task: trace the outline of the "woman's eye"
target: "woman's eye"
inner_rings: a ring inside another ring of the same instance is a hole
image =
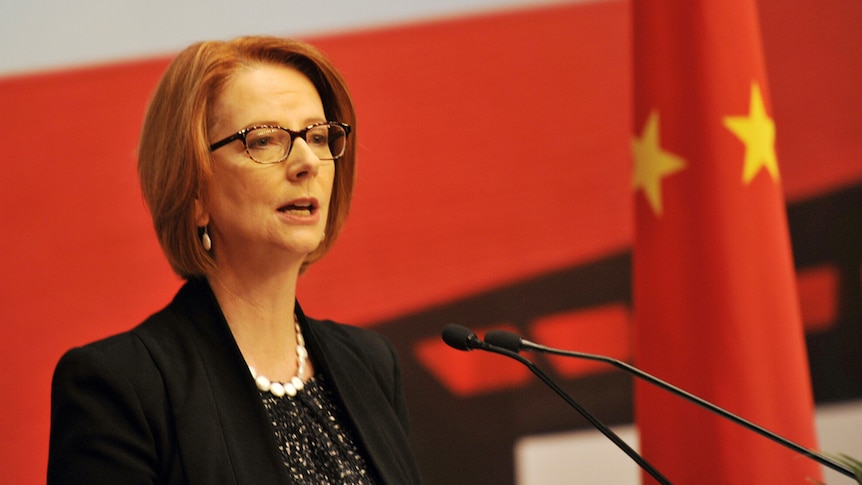
[[[249,148],[264,148],[271,144],[271,139],[267,137],[259,137],[261,138],[256,138],[252,140],[249,144]]]
[[[260,150],[279,146],[280,140],[284,137],[280,135],[282,130],[267,128],[251,131],[246,138],[246,144],[249,149],[256,150]]]
[[[306,137],[306,141],[311,145],[320,146],[328,146],[328,130],[317,130],[308,133]]]

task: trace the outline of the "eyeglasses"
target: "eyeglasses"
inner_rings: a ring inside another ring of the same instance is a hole
[[[351,126],[345,123],[326,121],[312,124],[299,131],[295,131],[276,125],[253,126],[242,130],[210,145],[210,152],[214,151],[236,140],[242,141],[250,158],[257,163],[266,164],[278,163],[286,159],[289,155],[295,138],[301,137],[307,144],[313,154],[321,160],[335,160],[342,156],[346,150],[347,138],[351,130]]]

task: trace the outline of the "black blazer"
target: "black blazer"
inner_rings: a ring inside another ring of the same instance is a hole
[[[168,306],[131,331],[69,351],[58,363],[53,379],[48,484],[285,484],[290,483],[267,414],[244,360],[209,285],[202,279],[187,282]],[[297,312],[316,371],[325,374],[357,430],[357,439],[381,478],[388,484],[412,484],[421,481],[407,438],[408,421],[397,357],[388,341],[369,330],[305,318],[297,304]]]

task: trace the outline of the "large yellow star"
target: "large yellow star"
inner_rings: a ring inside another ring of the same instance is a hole
[[[766,113],[760,89],[757,83],[752,83],[750,104],[748,116],[729,116],[724,118],[724,125],[740,139],[745,145],[745,158],[742,178],[745,184],[749,184],[762,168],[765,168],[775,181],[779,179],[779,174],[775,149],[775,123]]]
[[[659,139],[659,115],[657,111],[652,111],[647,120],[640,138],[636,137],[632,140],[632,149],[634,161],[633,180],[633,186],[635,190],[642,189],[655,214],[660,216],[662,212],[662,205],[661,182],[663,178],[685,168],[686,164],[684,159],[661,149]]]

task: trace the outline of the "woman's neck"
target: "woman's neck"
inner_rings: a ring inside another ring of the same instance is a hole
[[[275,380],[287,380],[294,375],[296,368],[296,333],[294,323],[296,286],[299,270],[298,266],[295,270],[269,274],[258,272],[252,275],[250,271],[243,273],[221,269],[208,278],[209,282],[227,321],[229,327],[247,363],[255,368],[257,372]]]

